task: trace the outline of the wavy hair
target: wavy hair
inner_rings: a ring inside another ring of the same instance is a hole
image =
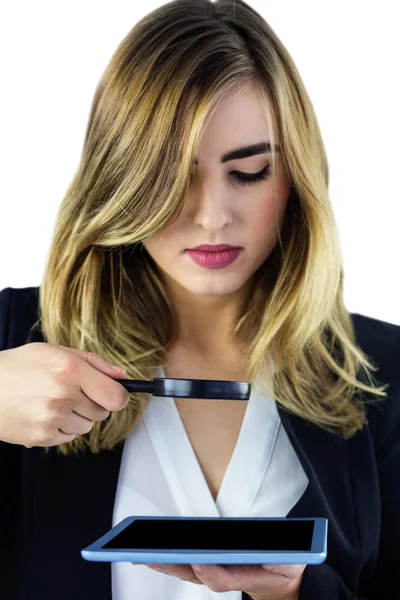
[[[327,159],[314,109],[292,58],[269,24],[243,0],[173,0],[145,16],[126,35],[111,58],[95,90],[80,162],[61,203],[39,292],[38,322],[45,342],[92,351],[127,370],[127,378],[152,380],[158,367],[165,365],[168,350],[177,338],[178,317],[156,264],[141,244],[164,229],[179,216],[187,196],[199,137],[217,102],[239,85],[256,84],[271,136],[271,160],[274,173],[275,143],[279,145],[291,186],[284,222],[274,249],[255,273],[253,293],[234,327],[233,336],[242,352],[249,383],[266,370],[270,353],[274,359],[273,398],[285,410],[348,439],[367,423],[363,391],[372,394],[371,401],[387,396],[385,386],[377,387],[371,372],[378,368],[356,343],[351,316],[343,302],[343,272],[341,248],[328,192],[329,176]],[[147,394],[132,393],[127,407],[92,425],[91,431],[57,447],[57,451],[65,455],[88,449],[94,453],[117,446],[134,429],[151,396]]]

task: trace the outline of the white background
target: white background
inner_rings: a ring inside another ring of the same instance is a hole
[[[400,105],[399,66],[400,46],[398,4],[397,0],[385,0],[377,3],[358,0],[346,1],[248,0],[248,4],[266,19],[285,45],[299,70],[316,112],[328,156],[330,171],[330,192],[343,250],[345,274],[344,300],[348,310],[400,325],[400,249],[399,236],[400,198],[398,178],[400,171]],[[165,2],[71,0],[67,2],[25,1],[3,3],[0,13],[0,51],[1,73],[0,114],[1,139],[0,288],[37,286],[41,281],[56,215],[66,190],[79,162],[91,103],[97,83],[119,43],[137,21]]]

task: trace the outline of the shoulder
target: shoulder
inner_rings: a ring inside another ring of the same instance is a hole
[[[17,288],[7,287],[0,290],[0,311],[10,311],[12,307],[25,307],[29,306],[34,307],[37,305],[39,298],[39,286],[30,286],[32,287]]]
[[[352,320],[357,341],[367,353],[369,352],[376,353],[381,356],[391,357],[395,358],[393,353],[398,352],[400,347],[400,325],[395,324],[357,313],[350,313]]]
[[[367,405],[368,423],[377,451],[384,448],[400,437],[400,325],[381,320],[356,313],[351,313],[356,341],[359,346],[377,369],[373,374],[379,385],[387,385],[386,392],[388,397]]]

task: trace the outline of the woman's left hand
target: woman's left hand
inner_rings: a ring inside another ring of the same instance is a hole
[[[174,564],[147,564],[148,567],[165,574],[177,577],[182,580],[205,585],[211,590],[216,592],[237,591],[245,592],[254,600],[298,600],[304,571],[307,564],[274,564],[252,565],[196,565]],[[197,566],[201,567],[201,571],[196,570]]]

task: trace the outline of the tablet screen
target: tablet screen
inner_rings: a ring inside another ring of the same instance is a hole
[[[108,549],[133,549],[192,550],[239,551],[243,550],[250,551],[310,551],[313,537],[314,525],[314,520],[245,520],[201,519],[197,520],[171,519],[156,519],[144,518],[135,520],[111,540],[101,547]]]

